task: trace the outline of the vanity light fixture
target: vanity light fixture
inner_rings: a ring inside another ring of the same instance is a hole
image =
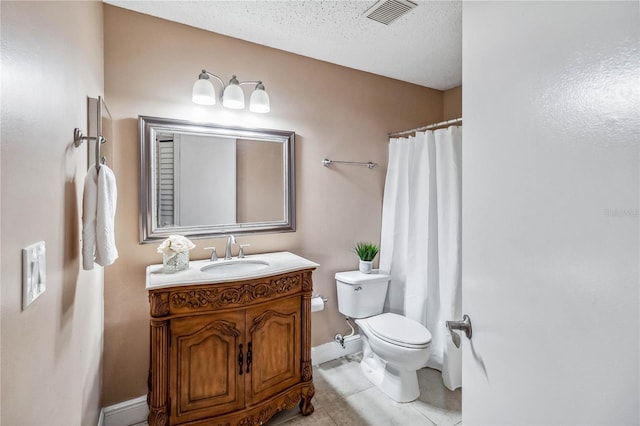
[[[209,78],[213,77],[221,83],[223,92],[222,97],[222,105],[227,108],[234,109],[243,109],[245,106],[245,97],[240,85],[251,84],[255,84],[255,88],[250,97],[249,110],[258,113],[268,113],[270,110],[270,100],[264,86],[261,81],[246,81],[240,82],[234,74],[226,86],[221,78],[203,69],[193,87],[192,98],[193,102],[202,105],[214,105],[216,102],[216,94],[215,89]]]

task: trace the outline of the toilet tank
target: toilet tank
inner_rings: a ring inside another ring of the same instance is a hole
[[[349,271],[347,272],[339,272],[335,274],[337,289],[338,308],[341,313],[352,318],[364,318],[382,313],[386,296],[390,275],[379,273],[375,271],[369,274],[365,274],[358,271]]]

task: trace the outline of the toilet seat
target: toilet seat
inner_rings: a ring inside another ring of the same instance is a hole
[[[432,338],[431,333],[423,325],[412,319],[393,313],[384,313],[379,315],[358,321],[364,323],[369,331],[378,338],[391,344],[403,347],[415,349],[421,349],[429,346]]]

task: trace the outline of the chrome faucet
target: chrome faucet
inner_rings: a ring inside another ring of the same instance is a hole
[[[236,244],[236,240],[234,236],[230,234],[227,238],[225,253],[225,255],[224,259],[229,261],[232,257],[231,250],[231,246],[232,244]]]

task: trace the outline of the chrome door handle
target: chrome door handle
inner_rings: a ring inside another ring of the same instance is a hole
[[[446,321],[446,326],[449,331],[453,341],[454,345],[458,348],[460,347],[460,336],[452,330],[461,330],[465,332],[467,338],[471,339],[472,335],[472,328],[470,318],[469,316],[465,314],[462,321]]]

